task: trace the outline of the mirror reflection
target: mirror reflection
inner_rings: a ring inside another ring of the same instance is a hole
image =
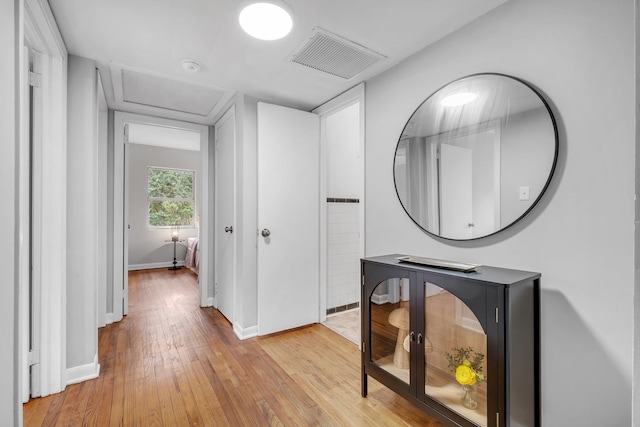
[[[556,125],[549,107],[540,95],[524,82],[511,77],[495,74],[479,74],[452,82],[429,97],[412,115],[401,134],[395,155],[394,174],[396,189],[400,202],[413,221],[427,232],[443,238],[455,240],[469,240],[491,235],[513,224],[531,210],[548,185],[556,163],[558,145]]]

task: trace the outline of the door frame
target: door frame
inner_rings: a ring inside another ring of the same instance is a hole
[[[31,392],[31,384],[30,365],[28,355],[31,349],[33,323],[29,293],[30,293],[34,275],[30,264],[33,250],[33,233],[30,216],[32,211],[35,197],[31,188],[35,172],[31,155],[32,143],[31,128],[33,127],[31,113],[32,104],[28,74],[32,66],[30,56],[34,54],[30,46],[23,44],[20,73],[20,94],[21,100],[20,141],[18,157],[18,168],[19,172],[18,183],[19,192],[18,205],[19,214],[17,219],[19,240],[18,255],[18,272],[20,311],[20,373],[20,380],[22,388],[21,398],[23,403],[29,402]],[[21,219],[30,217],[26,222]]]
[[[327,269],[327,233],[328,229],[327,222],[327,167],[328,169],[326,134],[327,118],[359,102],[359,137],[361,178],[359,203],[360,229],[360,257],[365,258],[365,170],[364,166],[365,156],[365,82],[357,85],[311,111],[320,116],[320,236],[320,294],[319,317],[321,323],[326,321],[327,297],[328,290]]]
[[[127,312],[125,304],[128,300],[128,267],[125,263],[127,237],[126,222],[128,215],[128,208],[126,198],[128,172],[126,166],[125,148],[128,143],[125,131],[127,124],[133,123],[183,129],[200,133],[201,180],[199,193],[201,210],[200,215],[200,239],[199,244],[200,250],[204,255],[200,260],[199,283],[199,302],[201,307],[211,306],[214,301],[208,296],[210,243],[209,238],[210,221],[209,202],[209,183],[210,179],[209,162],[209,126],[125,112],[115,111],[114,116],[114,161],[113,240],[113,311],[107,323],[119,322]],[[123,304],[118,303],[123,300]]]
[[[107,294],[108,280],[107,276],[108,242],[108,173],[108,106],[100,71],[96,68],[96,94],[97,98],[95,139],[97,143],[97,173],[98,203],[97,207],[98,219],[97,242],[98,246],[97,253],[98,260],[97,265],[97,323],[98,328],[106,326],[107,308]]]
[[[32,248],[29,239],[18,239],[17,259],[19,264],[18,279],[18,364],[17,369],[18,395],[21,400],[26,400],[30,397],[44,396],[64,390],[66,383],[66,251],[67,244],[66,209],[67,85],[67,51],[48,3],[44,0],[24,0],[19,14],[21,18],[18,37],[20,46],[27,46],[37,52],[40,93],[37,107],[39,118],[38,129],[33,130],[39,152],[39,163],[33,166],[34,192],[29,196],[28,172],[29,150],[24,151],[25,142],[28,148],[28,133],[24,131],[29,124],[28,99],[28,90],[19,90],[20,142],[18,187],[20,212],[24,212],[29,197],[35,211],[48,213],[37,218],[38,223],[33,226],[33,241]],[[35,269],[31,273],[37,295],[35,303],[39,307],[34,327],[38,329],[38,342],[33,345],[39,352],[29,353],[29,276],[29,251],[33,252]],[[20,236],[28,237],[29,214],[17,217],[17,231]],[[27,73],[19,73],[19,83],[21,88],[29,84]],[[24,50],[19,50],[19,63],[24,64],[26,60]],[[38,365],[30,377],[30,362]],[[35,385],[37,389],[29,390],[30,384]]]
[[[214,170],[213,174],[214,178],[214,226],[213,230],[218,230],[213,232],[214,262],[214,282],[213,307],[218,308],[217,290],[219,266],[218,259],[219,250],[217,236],[226,225],[220,223],[218,217],[218,207],[220,206],[218,198],[219,193],[218,188],[219,182],[217,174],[218,169],[218,130],[221,125],[228,120],[231,120],[233,135],[233,159],[232,163],[233,171],[233,216],[232,226],[237,230],[233,235],[232,248],[232,295],[233,300],[231,317],[230,321],[234,329],[236,328],[237,296],[237,243],[236,239],[238,223],[236,205],[237,207],[236,166],[237,155],[236,144],[236,124],[235,105],[232,105],[214,124],[215,133],[214,158]]]

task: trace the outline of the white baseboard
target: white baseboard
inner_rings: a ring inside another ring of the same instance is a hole
[[[173,266],[173,262],[161,262],[157,263],[137,264],[128,264],[128,270],[131,271],[149,269],[164,268],[168,268]],[[184,266],[185,262],[184,261],[177,261],[177,266]]]
[[[106,324],[108,325],[114,323],[114,314],[112,313],[107,313],[105,319]]]
[[[207,299],[206,297],[204,304],[200,304],[200,307],[204,307],[202,308],[208,307],[212,307],[217,308],[214,306],[215,300],[213,297],[208,297]]]
[[[371,298],[371,302],[378,305],[385,304],[390,302],[390,299],[388,294],[383,294],[379,295],[375,294],[372,294]]]
[[[257,336],[257,326],[258,325],[247,328],[242,328],[238,323],[234,323],[233,328],[234,331],[237,336],[242,340],[250,338]]]
[[[97,353],[94,357],[93,363],[91,363],[67,369],[66,372],[67,385],[78,383],[88,380],[98,378],[100,371],[100,366],[98,362],[98,357]]]

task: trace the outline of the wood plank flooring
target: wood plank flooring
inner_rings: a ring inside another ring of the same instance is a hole
[[[129,315],[121,322],[99,329],[99,357],[101,368],[100,378],[69,386],[62,393],[32,400],[24,406],[24,426],[391,426],[442,426],[397,395],[370,378],[368,398],[360,397],[360,353],[356,346],[327,328],[318,324],[264,337],[238,340],[228,321],[214,308],[199,308],[196,277],[187,270],[170,271],[159,269],[129,273]]]

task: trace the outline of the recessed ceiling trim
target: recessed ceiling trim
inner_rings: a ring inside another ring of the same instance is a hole
[[[387,59],[385,56],[363,46],[316,26],[309,36],[296,50],[289,58],[289,61],[348,80],[357,75],[380,60]]]
[[[131,67],[117,63],[109,64],[114,94],[115,108],[122,111],[159,116],[203,124],[212,124],[214,119],[229,102],[236,92],[210,85],[195,83],[191,80],[183,79],[143,69]],[[139,86],[154,80],[157,84],[158,90],[151,94],[153,98],[147,98],[144,92]],[[181,93],[192,94],[191,98],[179,100],[174,96]],[[200,105],[196,105],[195,98],[201,94]]]
[[[153,124],[132,122],[128,124],[128,135],[127,142],[142,145],[148,145],[160,147],[193,151],[200,151],[200,141],[201,137],[200,132],[192,130],[175,128]]]

